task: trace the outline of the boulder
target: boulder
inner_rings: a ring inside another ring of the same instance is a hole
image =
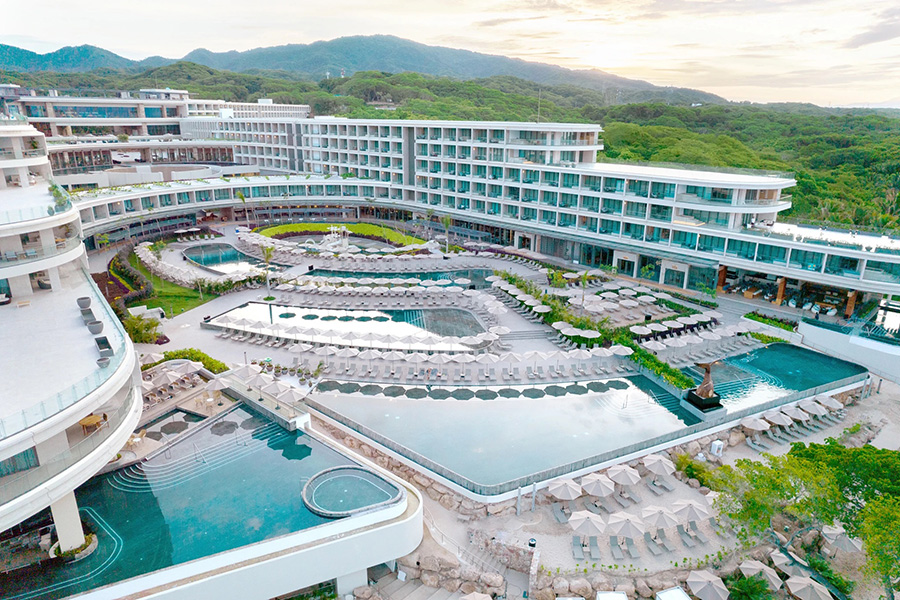
[[[705,486],[701,486],[698,490],[701,494],[705,495],[709,493],[711,491],[710,488],[709,488]]]
[[[440,587],[440,576],[437,572],[429,570],[423,570],[419,578],[423,585],[434,588]]]
[[[424,490],[426,494],[431,500],[439,502],[443,496],[437,491],[430,487],[425,487]]]
[[[447,554],[438,558],[441,570],[446,571],[453,569],[459,569],[460,563],[458,559],[454,556]]]
[[[423,570],[438,571],[440,570],[440,563],[437,557],[430,555],[420,558],[420,566]]]
[[[692,457],[696,455],[701,452],[701,447],[699,442],[695,440],[688,443],[686,447],[686,452]]]
[[[612,589],[612,586],[607,576],[600,573],[596,573],[591,576],[590,581],[592,587],[594,591],[608,591]]]
[[[361,586],[354,589],[353,592],[354,597],[359,598],[363,600],[368,600],[372,596],[373,592],[372,588],[368,586]]]
[[[481,583],[488,587],[499,588],[503,587],[504,583],[504,578],[499,574],[486,572],[481,574],[480,579]]]
[[[593,594],[593,590],[591,585],[586,578],[576,578],[569,582],[569,594],[576,596],[581,596],[586,600],[590,600]]]
[[[442,495],[438,501],[440,505],[448,510],[455,511],[460,506],[460,501],[449,494],[444,494],[446,495]],[[435,489],[434,487],[429,489]]]
[[[462,582],[458,579],[446,579],[441,583],[441,587],[447,591],[452,593],[458,591]]]
[[[746,438],[745,434],[741,431],[733,430],[728,437],[728,447],[735,447],[743,444]]]
[[[643,578],[637,578],[635,581],[635,590],[638,595],[644,598],[653,598],[653,592],[650,587],[647,583]]]
[[[450,489],[443,485],[436,482],[432,482],[431,487],[443,494],[451,494],[452,492]]]
[[[478,589],[475,583],[471,581],[463,581],[460,585],[459,592],[465,595],[472,593],[478,590]]]
[[[463,565],[460,569],[460,573],[459,577],[465,581],[477,582],[480,577],[480,572],[476,569],[472,567]]]
[[[552,582],[552,589],[554,593],[558,596],[567,596],[569,592],[569,582],[563,577],[555,577]]]
[[[407,574],[407,579],[419,579],[421,574],[421,569],[417,567],[403,567],[403,571]]]
[[[630,597],[634,597],[636,592],[634,584],[630,582],[624,582],[616,585],[614,591],[626,593],[625,594]]]
[[[700,483],[697,479],[693,478],[688,478],[687,483],[691,488],[698,489],[701,487]]]
[[[536,577],[534,585],[535,589],[541,589],[550,588],[552,585],[552,579],[547,573],[543,572],[539,572]]]
[[[419,557],[417,551],[410,554],[399,558],[398,560],[399,564],[403,566],[414,567],[418,566]]]
[[[534,600],[556,600],[556,596],[552,590],[547,588],[536,590],[536,592],[533,595]]]
[[[429,487],[431,484],[431,480],[424,476],[417,473],[412,476],[413,482],[423,487]]]

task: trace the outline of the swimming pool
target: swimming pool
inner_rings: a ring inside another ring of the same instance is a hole
[[[384,387],[319,384],[320,393],[314,393],[309,405],[471,491],[485,495],[497,495],[530,484],[584,469],[648,447],[652,439],[664,443],[705,427],[679,407],[679,400],[641,375],[598,382],[580,382],[576,384],[528,384],[516,386],[473,386],[463,394],[458,387],[406,386],[402,394]],[[729,413],[785,398],[794,393],[854,377],[862,379],[867,371],[858,365],[787,344],[776,344],[728,359],[715,367],[713,378]]]
[[[198,415],[177,408],[164,414],[139,427],[146,430],[146,437],[158,441],[167,441],[167,438],[179,435],[184,432],[195,427],[199,423],[205,420],[205,417]]]
[[[241,406],[136,468],[96,477],[77,490],[76,495],[85,522],[102,540],[96,553],[75,564],[47,566],[19,572],[14,576],[0,576],[0,599],[59,598],[235,548],[324,524],[332,520],[307,510],[300,493],[308,478],[328,468],[356,464],[303,432],[289,432]],[[372,483],[357,487],[347,480],[337,494],[345,494],[349,502],[365,508]],[[392,485],[384,480],[384,489]]]
[[[320,516],[336,518],[357,514],[394,501],[401,495],[402,491],[370,470],[355,466],[340,466],[325,470],[313,476],[303,488],[302,497],[307,508]]]
[[[486,330],[473,314],[465,310],[453,308],[436,308],[397,310],[328,309],[304,308],[287,305],[250,302],[215,317],[210,321],[213,325],[230,326],[241,320],[279,326],[278,334],[309,342],[328,344],[340,344],[341,340],[354,339],[354,345],[381,348],[395,348],[403,350],[468,351],[471,347],[447,341],[418,342],[413,338],[426,334],[441,336],[474,336]],[[248,326],[249,330],[264,334],[270,331]],[[385,336],[391,336],[395,342],[380,341]],[[367,335],[375,336],[370,339],[364,339]]]
[[[264,263],[239,251],[229,244],[219,243],[195,245],[182,250],[183,255],[189,260],[200,266],[221,274],[227,274],[239,271],[246,271],[252,268],[265,268]]]
[[[436,271],[418,272],[414,270],[405,271],[401,273],[393,272],[352,271],[346,270],[316,269],[306,274],[313,275],[334,277],[384,279],[390,279],[400,277],[413,277],[423,280],[449,280],[464,278],[471,280],[471,285],[478,289],[490,287],[490,283],[484,279],[492,275],[493,271],[489,269],[462,269],[443,271]]]

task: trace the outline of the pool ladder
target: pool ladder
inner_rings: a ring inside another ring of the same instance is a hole
[[[201,462],[208,465],[209,464],[196,442],[192,444],[194,451],[194,457],[197,462]]]

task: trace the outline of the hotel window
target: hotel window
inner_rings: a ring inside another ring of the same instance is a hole
[[[627,183],[627,189],[629,194],[636,195],[642,197],[647,197],[649,193],[649,182],[640,180],[629,180]]]
[[[699,237],[698,250],[705,252],[720,253],[724,253],[725,246],[726,242],[725,238],[716,236],[700,235]]]
[[[561,193],[559,196],[559,207],[564,208],[576,208],[578,203],[578,199],[577,195],[571,194]]]
[[[579,176],[576,174],[567,173],[563,175],[562,183],[562,187],[571,188],[578,187],[578,182]]]
[[[900,263],[891,263],[879,261],[868,260],[863,278],[867,280],[895,283],[900,283]]]
[[[550,225],[556,225],[557,215],[554,211],[550,211],[540,210],[540,219],[542,223]]]
[[[765,244],[759,244],[756,257],[756,262],[763,262],[773,264],[787,264],[787,248]]]
[[[829,274],[848,276],[858,276],[860,271],[860,262],[858,259],[836,255],[830,255],[826,261],[825,272]]]
[[[144,116],[147,118],[162,118],[162,109],[159,107],[144,107]]]
[[[646,218],[647,206],[645,203],[637,202],[626,202],[625,209],[625,215],[631,217]]]
[[[552,206],[557,206],[557,195],[555,192],[543,191],[541,193],[541,203],[545,205]]]
[[[756,243],[732,239],[728,241],[726,254],[750,260],[754,260],[756,248]]]
[[[672,244],[687,249],[693,249],[696,247],[697,239],[697,234],[677,230],[673,232],[672,239]]]
[[[537,217],[537,209],[527,207],[522,209],[522,215],[521,219],[524,221],[535,221]]]
[[[595,212],[599,212],[600,208],[600,199],[596,197],[582,197],[581,202],[581,209],[586,211]]]
[[[593,217],[589,217],[581,216],[578,222],[578,229],[581,230],[588,231],[593,233],[597,231],[598,225],[598,219]]]
[[[603,199],[601,212],[608,214],[622,214],[622,209],[623,203],[621,200],[607,199]]]
[[[624,223],[622,231],[623,235],[637,240],[643,240],[644,226],[630,223]]]
[[[570,228],[574,228],[576,224],[576,219],[575,215],[567,213],[561,212],[559,214],[559,218],[558,225],[561,227]]]
[[[682,213],[686,216],[691,217],[708,225],[727,227],[729,223],[729,214],[720,212],[696,210],[694,209],[683,209]]]
[[[672,221],[672,208],[667,206],[651,205],[650,210],[650,218],[652,219],[664,221]]]
[[[601,219],[599,232],[607,234],[619,234],[621,226],[621,222],[605,219]]]
[[[676,188],[675,184],[661,183],[651,183],[650,197],[655,199],[674,198]]]
[[[625,183],[624,179],[616,178],[604,178],[603,183],[603,191],[609,193],[616,193],[624,191],[624,187]]]
[[[790,256],[790,266],[810,271],[819,271],[822,269],[824,254],[817,252],[792,249]]]

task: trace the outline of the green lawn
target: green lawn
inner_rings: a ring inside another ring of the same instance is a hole
[[[354,223],[352,224],[342,224],[352,233],[362,235],[379,237],[388,241],[404,245],[421,244],[426,241],[388,228],[366,223]],[[263,236],[271,237],[275,235],[296,232],[319,232],[328,233],[329,228],[335,224],[327,223],[294,223],[270,227],[259,231]]]
[[[128,306],[145,305],[150,308],[162,307],[169,318],[195,308],[216,297],[212,294],[204,293],[201,300],[200,293],[196,290],[177,285],[152,274],[146,268],[138,259],[133,252],[129,257],[129,263],[151,281],[155,291],[152,297],[133,302]]]

